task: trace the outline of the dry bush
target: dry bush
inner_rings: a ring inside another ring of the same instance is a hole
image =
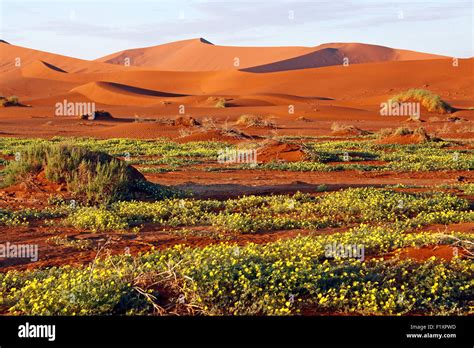
[[[204,130],[214,130],[218,128],[213,118],[209,117],[204,117],[206,118],[203,118],[201,123]]]
[[[0,97],[0,107],[15,106],[21,105],[20,104],[18,97],[14,96],[9,96],[11,97]]]
[[[134,122],[137,123],[155,123],[169,125],[173,125],[175,120],[169,117],[168,117],[148,118],[139,116],[136,113],[134,116]]]
[[[178,131],[180,139],[181,138],[191,135],[193,132],[188,129],[184,128],[180,128]]]
[[[389,136],[393,134],[394,130],[391,128],[382,128],[384,129],[380,129],[377,133],[376,135],[378,139],[383,138],[384,138]]]
[[[398,127],[393,133],[393,135],[400,136],[404,136],[413,134],[413,131],[406,127]]]
[[[429,140],[430,138],[430,137],[427,132],[423,127],[419,127],[412,132],[414,133],[412,134],[417,135],[426,140]]]
[[[217,108],[225,108],[227,105],[227,100],[223,97],[209,97],[207,100],[207,102],[212,103],[214,103],[214,107]]]
[[[365,130],[363,130],[357,127],[352,125],[342,124],[337,122],[333,122],[331,126],[331,131],[336,134],[338,133],[342,134],[361,135],[366,135],[371,134],[371,133]]]
[[[297,118],[297,120],[305,122],[312,122],[312,120],[307,118],[303,116],[301,116]]]
[[[221,132],[224,135],[233,137],[241,139],[248,139],[252,138],[252,137],[244,132],[237,128],[227,128],[226,130],[222,129]]]
[[[277,128],[276,124],[273,120],[265,119],[263,117],[256,115],[248,114],[244,114],[239,117],[235,124],[244,126],[249,127],[270,128]]]
[[[436,131],[437,134],[444,134],[449,133],[453,130],[452,129],[451,125],[445,123],[442,128],[438,128]]]

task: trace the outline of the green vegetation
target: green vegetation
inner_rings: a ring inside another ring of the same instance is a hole
[[[73,194],[77,199],[89,204],[107,204],[114,201],[135,198],[139,192],[156,193],[158,186],[147,182],[139,172],[127,164],[105,153],[92,151],[82,147],[64,144],[35,144],[27,146],[19,153],[17,161],[10,162],[5,170],[6,174],[3,185],[10,185],[21,182],[28,183],[33,182],[38,175],[43,172],[46,179],[54,183],[66,185],[69,192]]]
[[[451,106],[446,102],[441,99],[440,96],[435,94],[430,91],[422,89],[410,89],[406,91],[396,95],[391,98],[390,102],[395,103],[405,102],[410,101],[419,102],[426,109],[430,112],[434,112],[443,114],[451,112]]]
[[[470,211],[468,202],[455,196],[443,193],[411,194],[372,188],[362,188],[326,193],[316,197],[305,194],[265,196],[245,196],[241,198],[222,201],[215,200],[171,199],[155,202],[117,202],[106,208],[80,208],[74,211],[64,220],[65,224],[94,231],[120,230],[138,227],[146,223],[152,223],[156,226],[168,227],[191,226],[208,226],[218,231],[236,233],[254,233],[262,231],[299,229],[316,229],[330,226],[334,227],[357,223],[377,223],[400,222],[409,227],[425,225],[431,223],[450,223],[466,221],[474,221],[474,213]]]
[[[167,311],[161,305],[165,293],[172,310],[197,314],[265,315],[281,315],[296,314],[306,309],[316,313],[339,312],[366,314],[413,314],[422,312],[428,314],[468,314],[472,291],[472,262],[455,257],[449,262],[431,258],[424,262],[374,257],[363,261],[352,258],[328,258],[325,253],[326,246],[333,244],[364,244],[365,257],[384,254],[401,247],[459,243],[460,235],[444,235],[428,233],[406,233],[401,230],[362,226],[347,232],[330,235],[295,238],[262,245],[249,244],[243,247],[228,242],[201,248],[179,246],[161,251],[155,251],[136,257],[125,255],[100,259],[89,265],[77,268],[66,267],[0,274],[0,281],[5,299],[4,305],[11,313],[37,315],[143,314],[157,312],[163,314]]]
[[[92,249],[92,243],[90,240],[86,239],[76,239],[68,238],[68,236],[54,236],[47,239],[46,242],[50,244],[60,246],[64,246],[75,249],[80,250]]]
[[[428,141],[418,144],[401,145],[397,144],[378,144],[370,138],[357,141],[320,141],[306,142],[304,148],[310,160],[292,163],[277,162],[254,166],[242,165],[220,165],[217,160],[219,152],[235,146],[217,142],[193,142],[180,144],[167,140],[150,140],[116,139],[101,140],[84,138],[78,138],[73,140],[76,146],[95,152],[104,152],[114,157],[123,158],[127,164],[140,166],[139,170],[145,173],[161,173],[173,171],[181,171],[196,168],[201,170],[216,171],[235,169],[305,171],[333,171],[352,170],[375,171],[424,171],[447,170],[474,170],[474,152],[470,150],[460,150],[457,143],[445,141]],[[26,146],[46,146],[64,143],[64,138],[55,138],[51,140],[0,138],[0,154],[14,156]],[[380,161],[380,163],[370,164],[358,163],[364,161]],[[203,163],[209,167],[202,167]]]

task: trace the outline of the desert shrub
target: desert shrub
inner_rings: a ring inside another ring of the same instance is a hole
[[[427,140],[431,138],[430,137],[427,132],[423,127],[417,127],[413,132],[414,135],[417,135]]]
[[[70,144],[62,143],[58,144],[36,144],[25,147],[20,153],[19,161],[13,161],[5,168],[6,176],[4,183],[8,185],[20,182],[32,182],[39,173],[44,172],[45,178],[52,182],[66,185],[70,193],[85,203],[94,204],[102,203],[107,204],[114,201],[135,198],[138,191],[145,191],[157,193],[158,185],[147,182],[142,174],[126,163],[102,152],[91,151],[83,147],[74,146]]]
[[[267,120],[257,115],[245,114],[240,116],[238,120],[236,121],[236,125],[240,125],[248,127],[262,127],[276,128],[276,126],[275,122],[271,120]]]
[[[379,139],[384,138],[393,134],[394,130],[391,128],[382,128],[377,132],[376,137],[377,138]]]
[[[400,136],[410,135],[413,134],[413,131],[405,127],[398,127],[393,133],[393,135]]]
[[[215,105],[216,108],[225,108],[226,106],[226,100],[223,98],[219,98]]]
[[[413,130],[410,129],[405,127],[400,127],[395,130],[392,134],[397,136],[416,135],[425,140],[430,140],[431,138],[427,132],[423,127],[419,127]],[[385,133],[385,136],[390,134]]]
[[[420,102],[422,106],[430,112],[434,112],[443,114],[451,112],[452,108],[448,103],[442,100],[440,96],[435,94],[430,91],[422,89],[410,89],[406,91],[396,95],[389,100],[393,103],[398,103],[402,102],[411,101]]]
[[[355,135],[366,135],[371,134],[371,133],[365,130],[359,128],[353,125],[341,124],[337,122],[333,122],[331,126],[331,131],[334,133],[345,133]]]
[[[17,96],[11,96],[9,97],[0,97],[0,106],[6,107],[7,106],[15,106],[20,105],[19,100]]]
[[[209,97],[207,101],[213,103],[215,108],[224,108],[227,106],[226,103],[226,99],[223,97]]]

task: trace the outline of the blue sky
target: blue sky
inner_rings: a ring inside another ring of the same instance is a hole
[[[266,1],[144,0],[65,0],[61,1],[21,0],[0,0],[0,38],[14,44],[86,59],[94,59],[123,49],[150,46],[178,40],[201,37],[219,45],[250,46],[313,46],[328,42],[362,42],[460,57],[474,57],[474,0],[363,1],[345,1],[296,1],[270,0]]]

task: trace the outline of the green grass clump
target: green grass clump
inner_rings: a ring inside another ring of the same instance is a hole
[[[428,112],[434,112],[443,114],[451,112],[452,108],[448,103],[442,100],[440,96],[435,94],[430,91],[422,89],[410,89],[406,91],[398,94],[391,98],[391,103],[397,103],[411,101],[420,102],[423,107],[427,109]]]
[[[142,174],[125,162],[99,151],[91,151],[86,148],[64,143],[56,144],[39,143],[25,147],[19,154],[18,160],[10,162],[5,171],[4,185],[6,186],[21,182],[27,183],[34,182],[39,173],[44,172],[45,178],[52,182],[66,185],[68,190],[74,197],[87,204],[106,204],[119,200],[125,200],[137,197],[137,193],[145,191],[157,193],[155,185],[146,181]]]

